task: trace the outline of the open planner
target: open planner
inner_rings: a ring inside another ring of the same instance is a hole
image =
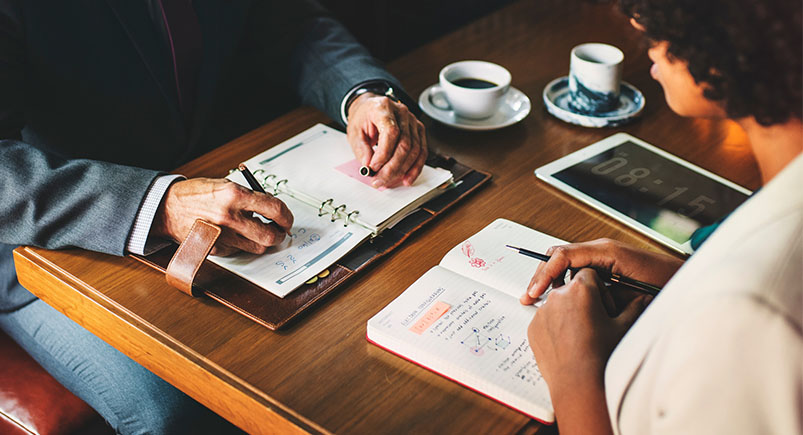
[[[449,251],[438,265],[429,270],[398,297],[367,322],[367,340],[408,360],[444,376],[542,422],[554,422],[554,414],[547,386],[541,376],[527,339],[527,328],[537,308],[520,304],[519,298],[526,289],[539,261],[522,255],[504,247],[510,244],[541,252],[565,242],[508,220],[497,219],[479,232]]]
[[[242,253],[229,257],[210,257],[211,261],[281,297],[286,295],[320,273],[364,241],[396,223],[412,211],[450,186],[453,176],[448,170],[426,166],[413,185],[381,190],[371,187],[372,178],[359,175],[360,163],[356,160],[343,133],[319,124],[302,133],[244,162],[267,191],[283,201],[292,212],[295,220],[289,237],[281,244],[260,255]],[[248,187],[243,175],[238,171],[227,176],[231,180]]]
[[[448,157],[431,154],[420,176],[412,186],[381,190],[371,187],[373,179],[359,174],[360,164],[354,157],[343,132],[318,124],[244,162],[267,192],[273,194],[290,208],[294,216],[292,235],[262,255],[240,254],[230,257],[207,257],[198,270],[192,283],[192,295],[204,295],[271,329],[279,329],[347,281],[351,277],[394,250],[411,235],[490,180],[491,174],[464,165]],[[136,259],[164,273],[178,247],[174,245],[146,257],[131,255]],[[248,186],[240,171],[233,171],[227,176],[230,180]]]

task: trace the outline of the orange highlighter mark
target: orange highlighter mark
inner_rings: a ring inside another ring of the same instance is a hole
[[[441,301],[437,301],[424,316],[421,317],[409,330],[420,335],[449,310],[451,306]]]

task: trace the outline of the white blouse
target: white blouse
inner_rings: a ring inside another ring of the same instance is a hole
[[[672,278],[615,349],[606,367],[605,385],[608,408],[615,433],[632,434],[782,434],[803,433],[803,155],[799,155],[793,162],[730,216]]]

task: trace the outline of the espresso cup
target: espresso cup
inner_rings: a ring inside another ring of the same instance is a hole
[[[509,71],[500,65],[483,61],[469,60],[449,64],[442,69],[439,74],[439,85],[433,88],[430,100],[433,105],[443,110],[453,110],[458,116],[469,119],[483,119],[494,115],[499,109],[501,103],[510,86],[511,80],[511,75]]]
[[[615,46],[602,43],[586,43],[574,47],[571,52],[569,80],[569,97],[568,104],[570,108],[580,114],[591,115],[603,113],[616,109],[619,104],[622,64],[624,57],[623,52]]]

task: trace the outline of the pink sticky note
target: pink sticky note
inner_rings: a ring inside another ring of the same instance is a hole
[[[427,329],[437,320],[441,317],[450,309],[450,305],[438,300],[412,327],[410,327],[410,331],[420,335]]]
[[[355,179],[371,187],[374,180],[376,176],[362,176],[359,172],[359,170],[362,165],[357,159],[353,159],[335,167],[335,169],[350,177]],[[377,190],[384,190],[384,187]]]

